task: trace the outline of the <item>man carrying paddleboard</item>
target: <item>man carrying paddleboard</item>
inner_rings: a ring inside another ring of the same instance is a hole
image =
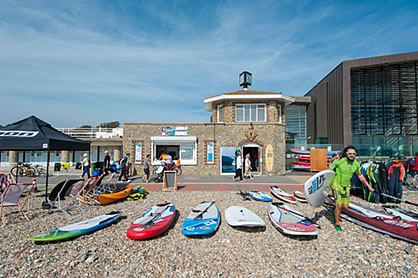
[[[365,178],[361,173],[361,167],[359,162],[355,159],[357,154],[357,149],[353,146],[348,146],[343,150],[341,158],[334,161],[329,167],[330,169],[335,171],[336,174],[332,181],[331,186],[333,193],[335,201],[334,218],[335,216],[335,227],[337,231],[344,231],[340,225],[340,214],[342,209],[347,209],[350,201],[350,182],[354,173],[358,176],[359,180],[367,186],[372,193],[374,190],[369,184]]]

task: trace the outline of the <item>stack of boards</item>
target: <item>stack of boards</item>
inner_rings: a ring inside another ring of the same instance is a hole
[[[417,213],[394,207],[384,209],[388,212],[381,211],[368,207],[359,204],[354,202],[350,202],[349,207],[341,213],[341,217],[349,221],[366,228],[409,242],[416,244],[418,244],[418,218],[410,216]]]
[[[270,188],[272,195],[281,200],[292,204],[296,204],[296,198],[279,187],[277,186],[271,186]]]
[[[350,202],[349,207],[341,213],[341,217],[363,227],[400,239],[417,244],[418,244],[418,232],[417,228],[418,222],[418,218],[416,213],[398,207],[390,206],[385,206],[382,208],[386,211],[381,211],[352,202]],[[314,207],[318,207],[322,206],[328,197],[328,193],[333,179],[335,175],[335,172],[330,170],[325,170],[316,174],[306,181],[304,190],[306,198],[309,204]],[[330,202],[334,202],[331,198]]]

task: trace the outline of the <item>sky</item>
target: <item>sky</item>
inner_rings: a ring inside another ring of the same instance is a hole
[[[337,65],[345,60],[418,51],[418,1],[287,1],[273,0],[269,1],[161,0],[120,0],[22,1],[0,0],[0,94],[2,101],[0,116],[0,125],[6,125],[34,115],[58,128],[70,128],[85,125],[96,126],[107,121],[179,123],[210,122],[210,113],[205,111],[204,98],[239,90],[239,75],[243,70],[253,73],[253,84],[249,89],[277,92],[292,96],[303,96]]]

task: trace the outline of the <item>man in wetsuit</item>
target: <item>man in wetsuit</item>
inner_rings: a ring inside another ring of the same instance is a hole
[[[347,209],[350,201],[350,182],[354,173],[358,176],[359,180],[367,186],[372,193],[374,190],[369,184],[365,178],[361,173],[361,167],[359,162],[355,158],[357,154],[357,151],[354,146],[348,146],[343,150],[341,158],[336,160],[331,164],[329,168],[335,171],[336,173],[331,185],[335,201],[334,218],[335,216],[335,229],[338,231],[344,231],[340,225],[340,214],[342,209]]]

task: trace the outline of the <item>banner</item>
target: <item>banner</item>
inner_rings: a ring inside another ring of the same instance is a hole
[[[135,145],[135,159],[134,163],[137,164],[141,164],[142,162],[142,142],[136,142]]]

